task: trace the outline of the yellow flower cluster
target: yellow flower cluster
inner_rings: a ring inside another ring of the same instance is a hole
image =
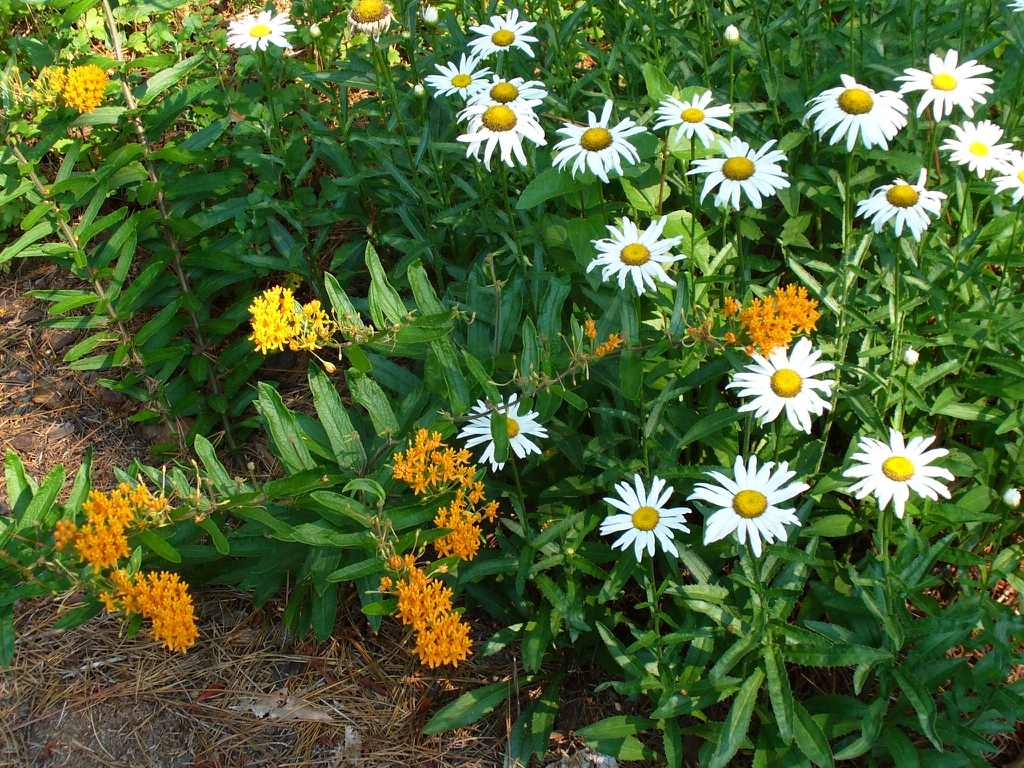
[[[96,570],[115,567],[119,559],[127,557],[130,552],[126,532],[129,528],[155,519],[167,511],[168,503],[164,496],[153,496],[144,485],[133,486],[128,483],[121,483],[118,488],[107,493],[92,491],[82,506],[87,515],[87,522],[79,529],[69,520],[58,521],[55,530],[55,545],[60,551],[72,545],[78,554],[80,562],[85,561]]]
[[[186,583],[180,580],[178,574],[166,572],[140,574],[133,577],[123,570],[117,570],[110,575],[117,593],[105,592],[99,596],[109,612],[122,611],[126,614],[138,614],[151,621],[153,634],[167,649],[184,653],[193,645],[199,633],[195,621],[194,605]]]
[[[411,626],[416,636],[416,642],[413,652],[432,669],[441,665],[457,666],[468,657],[472,643],[469,637],[469,626],[461,621],[461,617],[452,610],[452,591],[435,578],[428,577],[420,568],[409,569],[407,578],[400,579],[395,587],[398,598],[398,616],[406,626]]]
[[[818,302],[808,297],[806,288],[790,285],[785,288],[777,288],[773,294],[761,299],[755,298],[750,305],[739,312],[740,322],[751,343],[746,349],[749,354],[756,350],[763,354],[768,354],[775,349],[788,346],[796,334],[808,334],[815,330],[820,314],[816,309]],[[733,305],[726,303],[726,310],[735,309]]]
[[[447,446],[439,433],[421,429],[405,452],[396,452],[392,476],[409,484],[416,495],[432,490],[444,492],[456,486],[456,496],[450,505],[440,507],[433,521],[437,527],[451,530],[433,543],[440,557],[456,556],[471,561],[479,549],[482,532],[480,524],[484,517],[492,522],[497,518],[498,506],[496,501],[492,501],[479,508],[476,507],[486,501],[483,483],[476,480],[477,468],[471,461],[471,453],[466,449],[457,450]]]
[[[59,95],[64,102],[81,113],[92,112],[102,101],[108,78],[104,70],[94,64],[68,68],[46,68],[40,78],[41,90],[49,89],[53,93]]]
[[[300,306],[295,299],[292,290],[281,286],[275,286],[254,299],[249,308],[252,319],[253,334],[249,338],[260,352],[267,354],[270,350],[281,351],[286,343],[292,351],[307,350],[312,351],[317,349],[334,333],[334,325],[317,299]]]

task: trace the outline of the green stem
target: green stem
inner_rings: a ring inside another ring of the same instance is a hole
[[[650,556],[646,558],[648,566],[646,581],[647,581],[646,590],[652,618],[653,627],[656,637],[656,654],[660,664],[662,657],[662,648],[660,626],[660,613],[658,605],[658,591],[655,568],[654,557]]]
[[[260,65],[261,78],[264,84],[267,97],[267,104],[270,115],[270,120],[271,124],[268,130],[268,139],[272,145],[276,139],[278,147],[283,157],[284,151],[284,145],[277,113],[275,101],[268,72],[266,57],[265,51],[259,49],[258,53]]]
[[[510,448],[510,455],[508,458],[512,465],[514,478],[520,503],[520,511],[523,534],[527,547],[532,547],[532,536],[527,513],[526,498],[522,487],[520,475],[515,457],[511,453],[511,446]]]

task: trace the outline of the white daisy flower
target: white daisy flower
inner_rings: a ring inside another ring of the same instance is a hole
[[[257,16],[249,15],[243,18],[229,23],[227,41],[230,46],[237,49],[245,48],[264,51],[272,44],[279,47],[291,49],[291,45],[285,37],[285,33],[297,31],[295,26],[291,24],[287,15],[283,14],[274,16],[271,11],[261,11]]]
[[[673,286],[677,284],[666,274],[663,266],[684,259],[685,255],[675,256],[668,252],[682,241],[682,237],[659,239],[668,220],[666,216],[653,222],[641,233],[635,223],[624,216],[621,229],[607,225],[611,238],[591,241],[600,254],[586,267],[588,273],[598,266],[603,266],[602,281],[608,281],[610,277],[617,275],[620,289],[625,289],[627,279],[631,277],[638,294],[644,294],[648,290],[657,291],[656,279]]]
[[[853,76],[841,75],[843,86],[829,89],[807,102],[812,107],[804,117],[804,122],[817,115],[813,127],[820,137],[835,126],[829,145],[834,145],[846,135],[847,152],[852,152],[859,133],[866,149],[878,145],[888,150],[888,143],[907,123],[906,114],[909,108],[900,94],[894,91],[876,91],[857,83]]]
[[[439,19],[439,10],[434,6],[429,4],[421,6],[421,19],[428,25],[436,25]]]
[[[896,81],[904,81],[899,92],[925,91],[916,111],[918,118],[932,103],[934,119],[938,121],[952,113],[954,106],[960,106],[969,117],[974,118],[974,103],[983,104],[987,101],[983,94],[992,92],[993,79],[976,76],[993,71],[989,67],[979,64],[975,59],[958,65],[959,51],[949,50],[944,59],[933,53],[929,59],[929,71],[911,68],[905,70],[905,75],[896,77]]]
[[[1013,190],[1013,204],[1019,204],[1024,198],[1024,153],[1015,150],[1007,162],[998,169],[1003,175],[995,178],[995,186],[997,193]]]
[[[893,184],[885,185],[877,189],[866,199],[858,202],[857,216],[871,218],[876,233],[880,232],[884,224],[894,218],[895,236],[900,237],[905,224],[910,230],[915,240],[919,242],[923,231],[927,229],[931,222],[930,216],[939,216],[941,211],[941,201],[947,197],[944,193],[926,190],[924,186],[927,179],[927,170],[922,168],[917,184],[910,184],[902,179],[896,179]]]
[[[950,159],[961,165],[967,165],[969,171],[976,172],[978,178],[984,178],[988,170],[997,169],[1012,158],[1013,147],[1010,143],[997,144],[1003,133],[1003,128],[988,120],[977,123],[965,122],[961,125],[950,125],[957,139],[947,139],[939,149],[951,151]]]
[[[435,63],[435,68],[442,74],[424,77],[424,82],[435,91],[435,96],[449,96],[457,94],[466,99],[479,88],[486,84],[486,78],[492,74],[489,68],[477,69],[481,62],[476,56],[468,56],[463,52],[459,65],[452,62],[443,65]]]
[[[470,143],[466,155],[478,159],[480,147],[485,145],[484,158],[485,167],[490,171],[490,160],[495,147],[500,145],[500,159],[510,167],[514,167],[513,152],[519,164],[525,165],[527,161],[522,144],[523,137],[527,138],[537,145],[546,145],[543,129],[539,123],[533,109],[539,102],[533,101],[524,101],[518,104],[478,104],[469,106],[459,113],[459,119],[469,119],[467,133],[457,137],[457,141]]]
[[[532,453],[541,454],[541,449],[528,438],[532,437],[547,438],[548,434],[545,428],[537,422],[538,412],[530,411],[523,415],[519,414],[518,394],[512,394],[507,403],[499,402],[495,408],[506,417],[510,451],[520,459]],[[503,468],[504,462],[496,462],[494,456],[495,445],[491,432],[491,414],[493,409],[483,400],[478,400],[472,410],[481,415],[472,419],[459,433],[459,438],[467,438],[466,447],[471,448],[487,442],[487,446],[480,458],[479,463],[490,462],[492,471],[497,471]]]
[[[528,34],[538,23],[519,19],[519,10],[513,8],[503,17],[496,15],[490,18],[491,25],[470,26],[469,30],[481,36],[470,42],[470,50],[479,57],[485,58],[495,53],[519,48],[533,58],[534,52],[528,43],[537,42],[537,38]]]
[[[713,129],[732,133],[732,126],[718,118],[728,118],[732,113],[731,105],[711,106],[713,92],[709,90],[703,94],[684,102],[670,95],[659,104],[656,114],[659,118],[653,127],[653,131],[666,127],[678,127],[678,134],[690,139],[696,134],[706,149],[710,147],[714,139]]]
[[[507,81],[495,75],[490,83],[481,82],[470,97],[468,104],[502,104],[511,105],[531,101],[534,105],[538,105],[548,96],[548,92],[540,81],[527,81],[523,78],[517,77]]]
[[[358,33],[371,35],[375,41],[379,39],[380,35],[386,33],[394,16],[392,7],[382,0],[361,0],[351,9],[347,17],[349,35]]]
[[[785,485],[797,475],[789,469],[787,462],[782,462],[775,474],[771,472],[776,462],[768,462],[758,470],[756,456],[751,456],[745,468],[742,456],[737,456],[734,467],[734,480],[715,470],[704,473],[718,481],[718,485],[697,483],[689,500],[702,500],[718,508],[706,521],[704,536],[704,544],[718,541],[736,531],[740,545],[745,545],[748,534],[755,557],[762,555],[761,537],[770,545],[777,538],[782,541],[789,540],[785,524],[801,525],[794,508],[783,509],[776,506],[809,489],[809,485],[800,481]]]
[[[885,510],[890,500],[894,501],[896,516],[902,520],[911,491],[936,501],[939,495],[950,499],[950,491],[936,478],[943,478],[951,481],[955,479],[949,471],[940,467],[929,466],[930,462],[949,453],[946,449],[925,450],[936,438],[915,437],[905,446],[903,433],[891,428],[889,444],[870,437],[861,438],[858,445],[860,452],[853,455],[852,459],[859,463],[842,472],[844,477],[862,478],[848,489],[860,500],[872,493],[876,497],[880,510]]]
[[[594,112],[588,110],[588,126],[567,125],[556,132],[567,137],[554,146],[554,150],[562,150],[553,158],[553,164],[561,170],[573,159],[571,173],[574,178],[579,171],[589,170],[605,183],[609,183],[608,172],[614,168],[621,175],[623,158],[635,165],[640,159],[637,150],[626,138],[648,131],[645,127],[636,125],[632,119],[624,118],[616,126],[609,128],[609,121],[614,104],[610,99],[605,102],[600,121],[596,118]]]
[[[678,551],[673,538],[673,531],[689,532],[689,528],[684,524],[684,518],[691,510],[684,507],[664,508],[673,492],[673,486],[666,487],[666,481],[656,476],[652,480],[650,494],[645,491],[641,477],[638,473],[634,479],[635,489],[624,481],[616,485],[615,489],[620,498],[607,497],[603,500],[622,512],[608,516],[600,525],[600,535],[622,534],[611,546],[625,551],[632,545],[638,563],[645,548],[653,558],[656,551],[656,541],[661,543],[662,549],[678,557]]]
[[[810,434],[812,425],[811,415],[821,416],[826,409],[831,409],[832,405],[818,394],[818,390],[831,398],[833,382],[819,380],[813,377],[835,369],[833,363],[817,362],[821,355],[821,350],[814,350],[810,340],[802,336],[789,355],[784,347],[774,350],[767,359],[756,353],[752,355],[754,363],[734,375],[726,388],[742,388],[739,397],[754,396],[754,400],[740,407],[739,412],[754,411],[754,416],[761,419],[761,425],[772,422],[785,410],[790,424],[796,429]]]
[[[1018,12],[1024,12],[1024,0],[1013,0],[1009,6],[1010,10]]]
[[[720,186],[714,202],[717,207],[730,204],[733,209],[739,210],[741,192],[745,193],[755,208],[760,209],[762,205],[762,197],[772,196],[780,189],[788,188],[787,175],[777,163],[788,160],[782,151],[770,149],[776,144],[775,140],[770,140],[759,150],[753,151],[747,143],[734,136],[727,142],[723,139],[719,143],[727,157],[702,159],[693,162],[693,169],[686,174],[708,173],[701,196],[701,202],[713,188]]]

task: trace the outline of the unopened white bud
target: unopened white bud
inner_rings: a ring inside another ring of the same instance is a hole
[[[725,29],[724,38],[725,42],[731,46],[737,45],[740,41],[740,30],[734,25],[730,25]]]
[[[1017,488],[1010,488],[1004,493],[1003,498],[1004,503],[1011,508],[1016,508],[1020,506],[1022,501],[1022,491]]]
[[[321,32],[319,25],[314,23],[309,26],[309,32],[311,36],[315,38],[320,36]]]
[[[426,24],[433,25],[437,23],[439,18],[439,12],[435,6],[427,4],[422,7],[421,12],[421,17]]]
[[[919,353],[911,347],[906,350],[903,356],[904,363],[909,367],[917,364],[920,357]]]
[[[416,83],[413,88],[413,92],[417,97],[421,97],[425,95],[425,91],[424,86],[420,83]]]

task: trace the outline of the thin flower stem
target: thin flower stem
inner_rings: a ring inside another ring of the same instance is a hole
[[[268,140],[272,145],[276,139],[278,149],[284,156],[284,142],[280,130],[280,126],[273,93],[268,71],[266,56],[265,51],[258,49],[259,67],[262,80],[264,84],[267,98],[267,104],[270,115],[270,125],[267,132]]]
[[[660,627],[661,622],[660,618],[658,590],[655,565],[653,555],[646,558],[648,567],[646,577],[647,584],[646,589],[653,625],[654,632],[656,637],[655,645],[657,657],[660,665],[663,650],[662,647]]]
[[[514,478],[520,503],[520,513],[523,532],[527,547],[532,547],[532,537],[528,517],[526,502],[526,498],[522,487],[520,475],[514,455],[509,455],[509,460],[512,465]],[[509,449],[511,454],[511,446]]]

